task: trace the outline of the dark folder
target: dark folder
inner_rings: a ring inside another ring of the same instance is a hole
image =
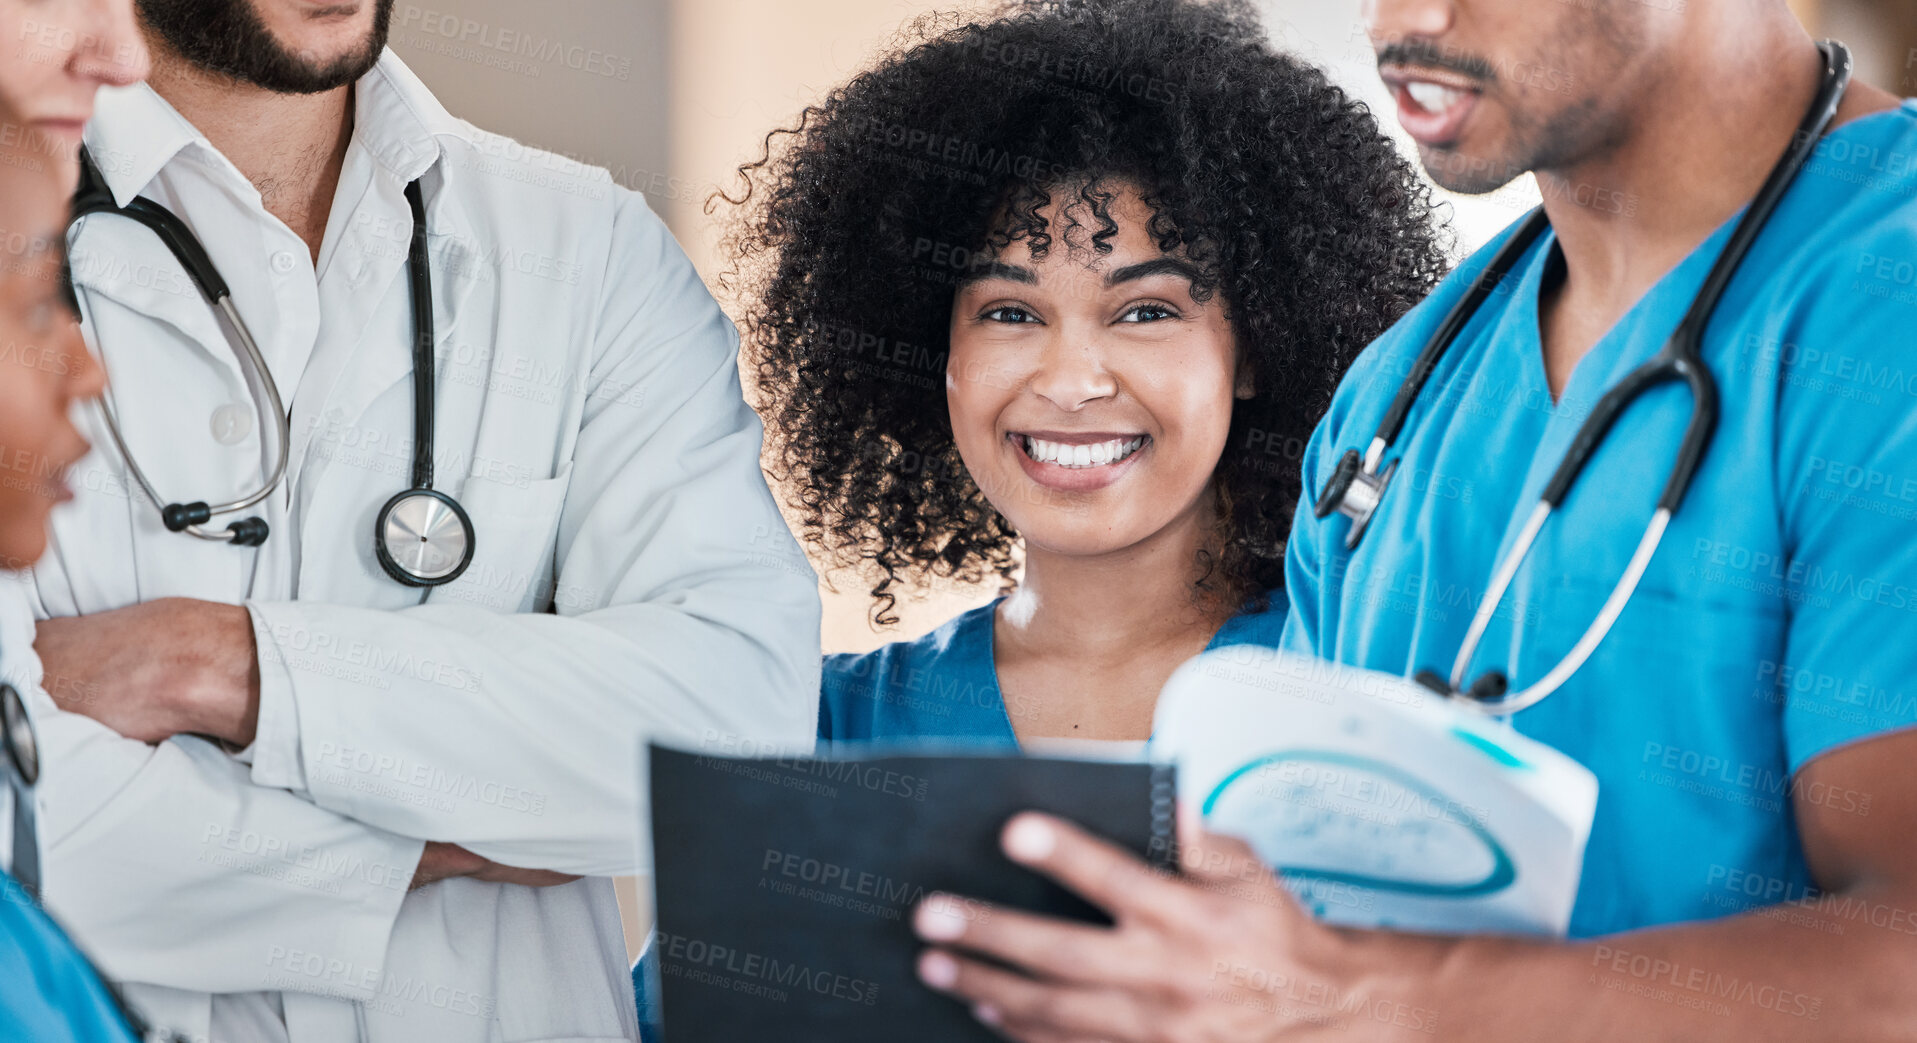
[[[912,1043],[980,1043],[997,1039],[957,1003],[920,985],[913,972],[921,945],[910,931],[911,910],[925,894],[945,891],[1070,918],[1109,923],[1097,910],[1055,884],[1005,859],[997,843],[1001,827],[1018,810],[1056,813],[1164,867],[1171,862],[1174,782],[1169,766],[1000,756],[907,756],[864,759],[736,759],[650,747],[650,765],[657,918],[665,1037],[671,1043],[734,1043],[791,1039],[859,1043],[896,1043],[908,1029]]]

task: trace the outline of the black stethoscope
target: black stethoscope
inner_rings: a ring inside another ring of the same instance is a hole
[[[135,481],[154,504],[161,505],[162,520],[169,530],[238,546],[261,546],[268,536],[268,524],[258,516],[242,518],[221,531],[205,527],[213,517],[245,511],[268,497],[284,480],[290,441],[290,420],[274,380],[252,335],[232,302],[229,289],[196,236],[177,215],[142,195],[120,208],[86,149],[80,150],[81,179],[74,198],[69,225],[95,213],[128,217],[155,233],[175,256],[201,294],[227,321],[251,386],[256,382],[260,390],[252,395],[263,426],[277,435],[276,458],[269,476],[257,490],[224,504],[168,502],[160,496],[131,453],[111,406],[99,400],[108,431]],[[395,580],[410,587],[433,587],[455,580],[471,562],[476,538],[472,521],[456,499],[433,488],[434,338],[425,212],[418,180],[404,189],[414,222],[407,265],[413,310],[414,449],[411,487],[390,498],[375,517],[374,552],[382,568]],[[65,273],[70,301],[79,315],[79,299],[69,266]]]
[[[1818,44],[1826,64],[1821,86],[1785,153],[1762,185],[1673,335],[1659,352],[1602,395],[1579,429],[1509,553],[1495,568],[1491,585],[1479,605],[1447,679],[1431,670],[1419,671],[1417,681],[1489,714],[1508,715],[1535,704],[1554,692],[1585,662],[1608,632],[1635,589],[1695,475],[1712,438],[1718,417],[1718,390],[1701,356],[1702,335],[1730,280],[1833,119],[1850,80],[1853,65],[1848,49],[1834,40]],[[1682,381],[1690,391],[1694,408],[1658,506],[1619,582],[1572,650],[1537,683],[1509,694],[1507,677],[1499,670],[1488,671],[1464,689],[1465,672],[1499,603],[1551,513],[1558,507],[1619,416],[1638,397],[1656,385]],[[1362,457],[1356,449],[1346,450],[1326,484],[1313,511],[1319,519],[1338,512],[1352,520],[1344,545],[1355,549],[1378,508],[1399,463],[1384,461],[1430,374],[1465,325],[1550,222],[1542,207],[1531,212],[1446,316],[1418,356]]]

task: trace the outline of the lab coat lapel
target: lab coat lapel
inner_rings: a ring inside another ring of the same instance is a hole
[[[314,436],[324,427],[358,422],[372,402],[397,383],[411,380],[413,312],[407,265],[410,224],[402,201],[399,205],[400,220],[352,220],[332,256],[319,290],[328,325],[292,406],[292,481],[296,486],[308,463]],[[436,353],[453,331],[464,300],[472,290],[478,272],[467,227],[456,209],[428,192],[427,217]],[[381,186],[398,199],[403,185]],[[352,345],[347,350],[333,350],[332,345]],[[377,209],[384,215],[391,206],[380,204]]]
[[[131,313],[175,328],[206,361],[221,368],[234,389],[245,389],[244,371],[212,304],[198,291],[181,266],[156,235],[127,219],[96,214],[78,223],[69,238],[70,264],[85,312],[89,317],[101,300],[115,303]],[[97,355],[104,353],[93,329],[86,330]],[[105,357],[109,379],[113,376],[113,357]]]

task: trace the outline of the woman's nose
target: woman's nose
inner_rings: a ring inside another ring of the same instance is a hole
[[[1032,391],[1063,411],[1075,412],[1091,402],[1114,395],[1117,390],[1117,379],[1107,365],[1104,353],[1089,334],[1062,327],[1049,341],[1039,356],[1037,369],[1027,385]]]
[[[97,398],[103,393],[106,382],[105,371],[88,350],[81,336],[77,325],[72,325],[62,337],[63,342],[61,346],[67,360],[67,392],[70,399],[87,400]]]
[[[149,71],[149,54],[135,21],[132,0],[84,0],[80,15],[73,26],[75,47],[70,66],[75,76],[95,81],[99,85],[123,86],[143,80]]]

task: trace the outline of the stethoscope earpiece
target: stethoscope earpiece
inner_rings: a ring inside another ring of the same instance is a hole
[[[210,506],[203,501],[185,504],[169,504],[162,508],[162,521],[168,530],[174,532],[182,532],[193,526],[207,523],[211,517]]]
[[[1501,699],[1507,694],[1509,687],[1508,680],[1502,671],[1492,670],[1479,677],[1464,694],[1481,703],[1491,703]]]
[[[255,547],[262,546],[266,541],[270,532],[270,527],[264,519],[255,516],[230,524],[226,530],[232,534],[230,542],[236,546]]]
[[[1413,678],[1414,682],[1443,697],[1462,696],[1481,704],[1494,703],[1504,697],[1508,691],[1508,680],[1502,671],[1492,670],[1481,676],[1467,689],[1461,691],[1454,688],[1446,677],[1435,670],[1425,669],[1417,672]]]

